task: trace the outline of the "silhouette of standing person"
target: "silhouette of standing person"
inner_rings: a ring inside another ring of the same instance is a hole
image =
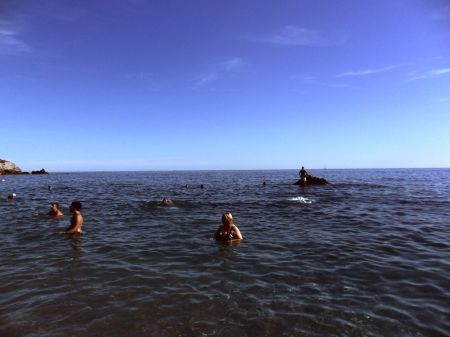
[[[304,169],[303,165],[300,171],[299,170],[300,183],[302,186],[306,185],[307,173],[308,172]]]

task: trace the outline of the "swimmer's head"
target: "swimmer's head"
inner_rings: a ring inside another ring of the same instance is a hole
[[[14,193],[11,194],[7,196],[7,200],[12,200],[16,198],[16,194]]]
[[[53,202],[51,205],[52,209],[53,208],[59,209],[60,207],[59,203],[57,202]]]
[[[165,197],[162,199],[162,204],[166,206],[173,204],[171,203],[173,202],[169,199],[171,198]]]
[[[81,211],[82,206],[81,202],[77,201],[73,201],[70,206],[70,208],[72,208],[77,211]]]
[[[222,216],[222,224],[225,225],[230,225],[234,224],[233,218],[231,213],[229,212],[224,212]]]

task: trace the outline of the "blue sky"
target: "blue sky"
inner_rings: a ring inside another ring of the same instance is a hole
[[[0,158],[13,161],[25,170],[44,168],[51,171],[211,169],[241,169],[314,168],[450,167],[450,2],[427,0],[258,1],[206,0],[165,0],[21,1],[0,2]]]

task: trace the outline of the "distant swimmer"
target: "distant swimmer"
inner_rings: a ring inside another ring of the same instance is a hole
[[[17,195],[14,193],[11,194],[7,196],[7,201],[13,201],[16,197]]]
[[[263,181],[262,185],[265,186],[266,186],[266,181]]]
[[[162,205],[165,206],[172,206],[173,204],[173,203],[170,198],[166,197],[164,197],[161,202]]]
[[[48,190],[50,193],[53,189],[52,185],[48,185]]]
[[[225,212],[222,216],[222,223],[217,230],[214,236],[216,240],[221,241],[225,241],[240,240],[244,239],[240,231],[234,223],[232,215],[230,212]]]
[[[82,203],[78,201],[73,201],[70,206],[70,211],[72,214],[70,226],[66,229],[65,233],[72,234],[81,233],[82,231],[83,219],[81,212]]]
[[[204,185],[202,183],[200,186],[201,189],[204,189]]]
[[[51,204],[51,208],[47,215],[54,217],[59,217],[63,215],[59,208],[60,206],[58,202],[55,202]]]
[[[303,165],[300,171],[299,170],[300,184],[302,185],[306,185],[306,181],[308,173],[307,172],[304,168]]]

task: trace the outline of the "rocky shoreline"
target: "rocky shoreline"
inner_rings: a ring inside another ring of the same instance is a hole
[[[14,163],[4,160],[0,159],[0,175],[16,175],[29,174],[29,172],[23,171]],[[31,174],[49,174],[46,170],[42,168],[41,170],[32,171]]]

